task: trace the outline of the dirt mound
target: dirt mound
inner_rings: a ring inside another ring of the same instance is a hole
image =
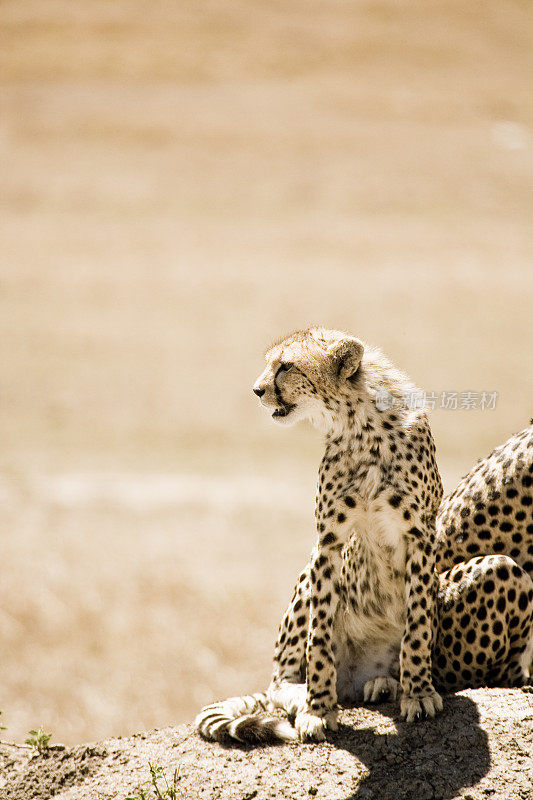
[[[27,800],[54,797],[72,800],[120,800],[139,795],[143,786],[149,799],[157,796],[150,782],[150,765],[155,769],[157,781],[162,793],[176,781],[177,799],[210,798],[241,800],[314,796],[331,800],[443,800],[460,797],[471,800],[525,800],[532,796],[533,693],[523,690],[467,690],[445,699],[444,712],[436,719],[409,726],[398,719],[396,705],[385,704],[378,710],[365,708],[343,709],[338,733],[328,735],[328,742],[318,745],[286,745],[250,749],[225,748],[202,741],[188,725],[104,741],[96,745],[52,749],[41,755],[2,746],[0,750],[0,797],[4,800]]]

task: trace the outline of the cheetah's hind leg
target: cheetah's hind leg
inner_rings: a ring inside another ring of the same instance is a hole
[[[293,683],[286,680],[272,682],[267,693],[271,707],[283,710],[296,727],[297,734],[301,741],[322,741],[325,737],[326,729],[337,731],[337,721],[338,711],[336,707],[323,716],[318,716],[306,711],[307,688],[305,683]]]
[[[306,699],[306,683],[295,683],[285,680],[277,680],[272,683],[269,688],[267,694],[269,703],[272,708],[281,709],[288,715],[289,719],[294,719],[300,710],[305,709]]]
[[[438,601],[439,620],[433,662],[434,680],[446,691],[485,686],[522,686],[530,683],[529,664],[533,650],[533,583],[526,572],[508,556],[502,555],[478,556],[458,564],[441,574]]]
[[[400,692],[400,685],[398,680],[390,676],[382,675],[373,678],[367,681],[364,686],[364,702],[377,703],[387,700],[396,700]]]

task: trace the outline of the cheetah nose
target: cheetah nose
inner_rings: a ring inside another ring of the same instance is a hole
[[[266,389],[254,387],[253,390],[255,394],[259,397],[262,397],[264,394]]]

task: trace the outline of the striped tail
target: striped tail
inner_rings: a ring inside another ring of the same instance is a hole
[[[230,698],[205,707],[196,717],[195,724],[198,731],[204,739],[226,742],[233,740],[246,744],[257,744],[294,741],[298,739],[297,733],[287,720],[281,719],[267,713],[267,696],[264,692],[252,695]]]

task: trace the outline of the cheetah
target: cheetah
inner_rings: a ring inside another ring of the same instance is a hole
[[[502,531],[503,550],[469,549],[478,539],[494,545],[497,539],[484,540],[480,529],[462,527],[461,548],[457,550],[449,526],[470,519],[461,509],[483,490],[470,485],[468,476],[443,506],[436,520],[443,489],[435,458],[435,448],[425,411],[403,403],[406,393],[415,391],[413,385],[380,351],[347,334],[317,327],[295,333],[272,346],[266,354],[267,365],[253,389],[277,423],[289,425],[306,418],[325,435],[325,453],[320,465],[315,511],[318,537],[309,562],[301,574],[281,624],[275,648],[273,677],[267,692],[227,700],[202,709],[195,722],[205,739],[249,741],[324,740],[326,729],[337,729],[337,703],[400,697],[401,716],[409,721],[440,712],[443,703],[438,690],[492,681],[517,685],[527,679],[533,585],[525,570],[508,554],[512,550],[506,530]],[[392,407],[384,409],[377,400],[384,391],[395,401]],[[492,648],[490,657],[481,658],[487,635]],[[502,585],[510,604],[505,609],[499,600]],[[492,592],[491,581],[496,594],[489,609],[483,599]],[[271,713],[281,709],[289,720]]]
[[[441,505],[437,518],[436,568],[439,575],[438,611],[439,623],[433,661],[433,676],[437,686],[447,691],[470,687],[502,685],[511,686],[529,682],[529,670],[533,653],[532,621],[533,611],[533,424],[530,424],[476,464]]]

